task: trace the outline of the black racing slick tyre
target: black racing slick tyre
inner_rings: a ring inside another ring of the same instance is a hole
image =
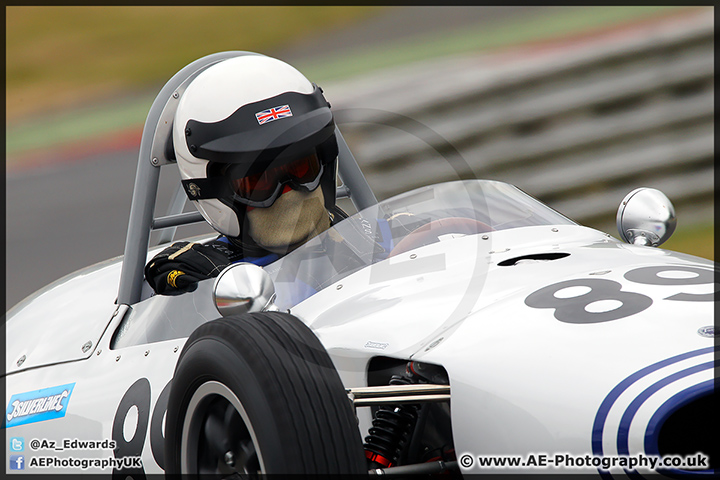
[[[264,474],[367,474],[367,469],[356,419],[340,378],[323,346],[309,328],[292,315],[278,312],[264,312],[224,318],[203,324],[190,336],[182,351],[176,367],[168,403],[165,431],[165,463],[168,474],[206,475],[217,478]]]

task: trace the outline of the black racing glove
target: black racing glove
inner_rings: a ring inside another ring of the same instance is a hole
[[[228,249],[218,242],[206,244],[184,242],[177,242],[162,251],[151,260],[145,267],[145,278],[156,293],[170,295],[194,290],[198,281],[215,277],[226,267],[230,264]]]

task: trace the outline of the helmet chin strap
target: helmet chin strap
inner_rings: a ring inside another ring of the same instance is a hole
[[[297,190],[291,190],[283,194],[269,208],[253,208],[246,213],[250,236],[257,245],[273,253],[284,254],[303,244],[309,239],[329,228],[330,224],[330,218],[325,206],[324,198],[321,187],[311,192],[305,192]]]

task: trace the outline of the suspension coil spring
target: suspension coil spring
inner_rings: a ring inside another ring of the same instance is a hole
[[[367,459],[381,467],[390,467],[396,464],[403,448],[407,442],[416,422],[418,414],[418,405],[398,405],[396,406],[381,406],[375,412],[369,434],[365,439],[364,449]],[[405,376],[394,375],[390,381],[389,385],[405,385],[415,383]]]

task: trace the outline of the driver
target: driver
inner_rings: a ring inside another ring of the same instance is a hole
[[[173,125],[172,146],[186,194],[207,221],[220,235],[216,240],[205,244],[177,242],[154,257],[145,268],[146,279],[156,293],[171,294],[192,290],[198,281],[216,276],[229,264],[242,261],[264,266],[284,255],[330,227],[332,223],[348,216],[336,206],[336,174],[338,149],[332,112],[320,89],[293,67],[279,60],[262,55],[250,54],[221,61],[205,69],[190,83],[180,99]]]

